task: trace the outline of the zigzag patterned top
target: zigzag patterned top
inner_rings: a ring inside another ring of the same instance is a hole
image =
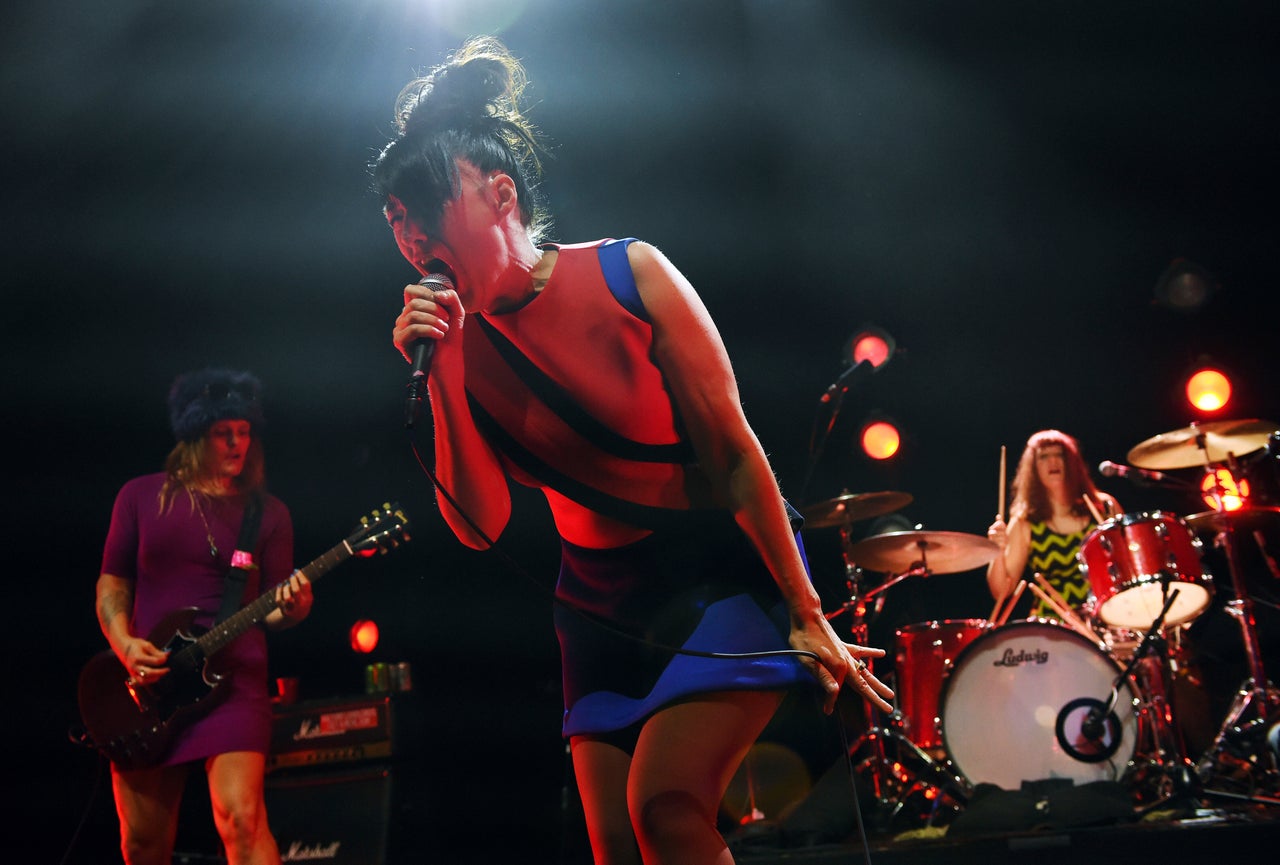
[[[1031,536],[1027,567],[1030,573],[1041,573],[1074,609],[1078,609],[1085,604],[1091,593],[1090,583],[1081,572],[1076,555],[1085,537],[1097,527],[1091,519],[1081,531],[1064,534],[1056,533],[1046,522],[1034,522],[1030,524]],[[1051,608],[1040,600],[1032,610],[1032,616],[1058,618]]]

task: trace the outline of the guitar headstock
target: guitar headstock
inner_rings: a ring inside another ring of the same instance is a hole
[[[354,554],[366,557],[379,553],[385,553],[410,539],[408,532],[409,520],[397,503],[384,503],[381,508],[376,508],[368,515],[361,518],[360,523],[346,540]]]

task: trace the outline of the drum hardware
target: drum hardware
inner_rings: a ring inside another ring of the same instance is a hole
[[[907,809],[910,802],[920,799],[927,804],[928,813],[917,816],[929,826],[944,806],[959,810],[967,799],[963,780],[914,742],[903,731],[903,717],[898,711],[888,717],[867,698],[861,697],[868,726],[848,747],[847,754],[855,772],[865,775],[872,792],[876,816],[887,828]],[[855,562],[855,551],[865,543],[851,544],[851,524],[847,520],[840,523],[843,555],[850,599],[825,617],[831,619],[847,611],[851,612],[851,641],[860,644],[867,644],[870,622],[882,609],[889,588],[905,579],[915,576],[927,577],[931,571],[922,563],[892,574],[873,588],[863,589],[864,570]],[[869,668],[873,668],[874,661],[867,659]]]
[[[969,789],[985,782],[1016,791],[1024,782],[1063,777],[1080,784],[1096,781],[1118,781],[1129,772],[1139,738],[1138,690],[1126,680],[1117,678],[1120,668],[1095,635],[1091,640],[1055,620],[1030,618],[984,632],[959,652],[942,685],[939,711],[943,743],[951,767],[963,778]],[[1115,686],[1118,696],[1106,712],[1098,713],[1106,704],[1093,696]],[[1099,728],[1083,729],[1092,712],[1101,719]]]
[[[1158,435],[1139,443],[1127,453],[1128,462],[1145,469],[1162,470],[1199,467],[1225,462],[1234,457],[1244,455],[1265,447],[1280,424],[1268,421],[1251,419],[1235,421],[1215,421],[1204,423],[1194,423],[1187,427]]]
[[[851,758],[866,748],[871,754],[857,766],[868,774],[879,811],[888,822],[898,817],[918,793],[931,805],[928,813],[920,816],[928,826],[944,807],[961,808],[968,798],[967,784],[945,763],[920,746],[903,728],[907,722],[900,711],[885,719],[879,710],[864,699],[870,726],[849,749]],[[887,589],[908,578],[970,570],[992,561],[999,549],[987,538],[955,532],[900,531],[873,536],[851,545],[844,530],[846,570],[850,575],[861,575],[865,569],[886,574],[886,579],[865,594],[853,585],[854,642],[866,642],[868,600],[876,598],[876,610],[883,603]]]
[[[909,493],[894,491],[883,491],[851,494],[846,488],[840,495],[799,509],[807,528],[821,528],[835,526],[846,526],[852,522],[880,516],[899,510],[912,502],[913,498]]]
[[[1254,614],[1254,602],[1247,588],[1239,557],[1237,534],[1246,520],[1223,516],[1213,525],[1220,526],[1218,542],[1225,552],[1235,597],[1224,604],[1224,610],[1237,621],[1245,651],[1248,675],[1239,687],[1215,738],[1196,765],[1197,775],[1203,783],[1230,783],[1244,777],[1243,793],[1206,789],[1206,793],[1268,804],[1280,804],[1280,755],[1265,742],[1269,731],[1280,719],[1280,691],[1266,678]]]
[[[868,570],[901,575],[898,579],[917,573],[926,576],[941,573],[953,573],[971,570],[990,563],[998,553],[999,549],[994,542],[984,537],[960,532],[941,532],[916,530],[894,532],[868,537],[854,545],[848,552],[855,563]]]
[[[1138,630],[1147,629],[1169,596],[1171,585],[1180,588],[1179,599],[1164,622],[1169,627],[1191,622],[1207,608],[1212,598],[1213,586],[1212,576],[1201,560],[1201,544],[1179,517],[1160,511],[1119,515],[1103,522],[1083,540],[1076,555],[1082,574],[1087,578],[1096,601],[1096,616],[1107,625]]]
[[[1079,730],[1088,742],[1104,741],[1111,732],[1121,685],[1128,681],[1134,681],[1143,697],[1138,714],[1148,722],[1140,727],[1148,746],[1137,754],[1148,756],[1135,762],[1132,775],[1136,785],[1152,785],[1156,799],[1147,808],[1153,808],[1175,797],[1193,796],[1200,791],[1194,764],[1187,756],[1174,705],[1173,670],[1172,658],[1165,638],[1166,618],[1170,610],[1176,607],[1180,588],[1173,588],[1162,608],[1145,633],[1139,638],[1125,667],[1115,679],[1106,703],[1092,700]],[[1158,774],[1153,782],[1147,777],[1146,769],[1153,769]]]

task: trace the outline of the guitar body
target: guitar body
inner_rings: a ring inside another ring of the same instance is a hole
[[[81,671],[78,684],[78,704],[90,743],[122,770],[157,766],[167,755],[174,736],[184,726],[204,716],[224,699],[229,689],[221,687],[224,677],[219,671],[219,651],[247,629],[262,622],[276,606],[273,587],[209,630],[194,625],[197,608],[175,609],[162,620],[147,638],[156,646],[169,651],[166,675],[144,685],[130,680],[128,672],[110,650],[95,655]],[[408,518],[397,506],[389,503],[367,515],[346,539],[298,571],[312,584],[334,567],[353,556],[365,557],[389,550],[407,539]]]
[[[82,669],[78,685],[78,701],[83,722],[94,745],[120,769],[128,770],[158,765],[167,754],[173,737],[179,729],[208,713],[221,699],[221,678],[199,649],[197,640],[204,631],[193,623],[198,609],[185,608],[169,613],[147,638],[155,645],[169,650],[170,671],[151,685],[130,683],[128,672],[110,649],[95,655]]]

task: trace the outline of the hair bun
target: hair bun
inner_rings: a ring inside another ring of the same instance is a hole
[[[397,101],[395,116],[400,132],[405,133],[421,126],[435,129],[467,127],[495,118],[508,120],[519,116],[518,101],[525,84],[522,67],[499,41],[489,36],[470,40],[444,64],[433,69],[427,76],[417,79],[402,91]]]

